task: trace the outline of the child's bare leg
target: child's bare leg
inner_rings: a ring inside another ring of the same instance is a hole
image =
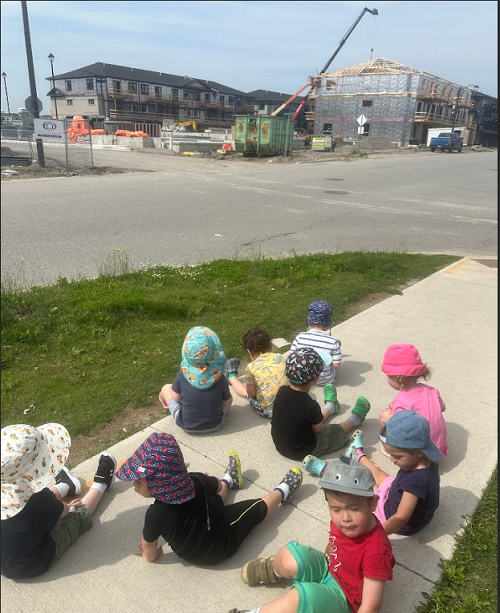
[[[267,517],[273,514],[279,506],[283,500],[283,496],[281,492],[277,490],[273,490],[272,492],[261,498],[265,503],[268,509],[266,518]]]
[[[383,481],[389,476],[386,472],[379,468],[371,459],[364,455],[359,459],[359,463],[360,463],[367,467],[371,472],[375,480],[377,486],[380,486]]]
[[[246,398],[247,394],[246,384],[245,384],[238,379],[237,376],[231,376],[229,379],[229,383],[237,395],[241,397]]]
[[[161,400],[165,405],[167,404],[169,400],[173,399],[172,388],[172,384],[165,384],[161,389],[160,393],[159,395]]]
[[[58,500],[61,500],[62,498],[59,488],[58,488],[54,486],[50,488],[49,488]]]
[[[223,502],[224,502],[227,496],[229,489],[227,483],[224,481],[219,480],[219,485],[217,493],[221,498]]]
[[[85,506],[91,515],[94,513],[103,495],[103,492],[96,488],[92,487],[85,495],[82,499],[75,500],[70,503],[70,506],[78,506],[82,505]]]

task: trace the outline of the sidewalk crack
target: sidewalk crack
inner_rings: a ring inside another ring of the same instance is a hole
[[[436,585],[436,582],[435,582],[418,572],[396,561],[396,565],[421,578],[433,585]]]

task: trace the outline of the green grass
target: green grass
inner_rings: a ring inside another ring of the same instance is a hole
[[[161,266],[120,275],[102,274],[98,279],[70,282],[62,278],[54,285],[21,290],[12,283],[2,287],[1,313],[2,321],[2,426],[29,421],[37,424],[52,421],[62,422],[74,436],[85,435],[93,427],[110,422],[125,409],[150,406],[156,403],[160,386],[174,378],[179,368],[181,348],[186,332],[194,325],[208,325],[219,334],[227,356],[243,356],[241,337],[249,327],[257,325],[267,328],[273,337],[283,337],[291,341],[296,333],[304,328],[307,305],[314,299],[324,299],[333,305],[335,324],[345,319],[347,307],[373,292],[396,293],[401,285],[426,276],[457,259],[450,256],[352,252],[335,255],[320,254],[282,259],[220,260],[194,267],[169,268]],[[25,417],[24,411],[32,405],[36,408]],[[122,271],[128,270],[120,264],[121,254],[115,254]]]
[[[484,493],[473,518],[468,518],[463,533],[457,537],[457,546],[451,561],[443,561],[443,577],[426,603],[418,608],[418,613],[496,613],[498,609],[497,575],[498,535],[497,531],[498,513],[498,468],[496,468]]]

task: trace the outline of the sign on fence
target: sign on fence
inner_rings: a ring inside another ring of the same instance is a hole
[[[34,124],[35,138],[37,139],[56,140],[64,141],[64,120],[42,119],[34,119]]]

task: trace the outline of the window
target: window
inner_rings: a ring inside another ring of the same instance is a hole
[[[135,82],[129,82],[128,85],[128,91],[136,93],[137,91],[137,83]]]
[[[87,79],[86,82],[87,90],[93,90],[94,88],[94,80],[92,79]]]
[[[200,110],[198,109],[194,109],[193,112],[192,116],[195,118],[199,118],[200,116]]]
[[[66,80],[65,83],[65,87],[66,91],[72,91],[72,81],[70,80]]]
[[[233,104],[235,100],[234,96],[229,96],[229,98],[228,99],[230,104]]]
[[[147,84],[141,84],[140,89],[141,94],[148,95],[149,93],[149,85]]]
[[[117,80],[113,80],[112,82],[114,90],[121,91],[121,81]]]
[[[144,113],[149,113],[149,106],[147,105],[141,105],[141,111]]]
[[[323,134],[331,134],[332,132],[332,123],[324,123],[323,126],[323,131],[322,129]]]
[[[73,104],[73,100],[71,99],[67,99],[66,101],[68,106],[72,106]]]
[[[206,102],[210,102],[211,98],[211,97],[210,93],[205,93],[205,100]]]
[[[369,133],[370,128],[370,124],[369,123],[365,123],[363,126],[363,135],[368,135]]]
[[[200,94],[199,92],[195,92],[194,95],[194,101],[200,101]]]
[[[138,103],[133,103],[132,106],[132,111],[134,112],[138,112]]]
[[[172,91],[172,98],[173,100],[177,100],[178,98],[178,89],[173,88]]]
[[[333,89],[333,88],[336,84],[337,83],[333,80],[326,80],[326,89],[329,90]]]
[[[155,95],[157,95],[161,96],[162,90],[161,91],[161,86],[155,86]]]
[[[372,107],[373,101],[371,100],[364,100],[362,104],[363,107]]]
[[[189,92],[186,90],[184,90],[183,95],[184,99],[189,99]]]
[[[264,111],[265,111],[266,107],[266,104],[264,102],[260,102],[262,103],[259,103],[259,110]]]
[[[225,99],[224,95],[219,95],[219,102],[220,104],[224,104],[225,100]]]
[[[93,99],[88,99],[88,104],[91,105],[95,105],[95,100]]]

